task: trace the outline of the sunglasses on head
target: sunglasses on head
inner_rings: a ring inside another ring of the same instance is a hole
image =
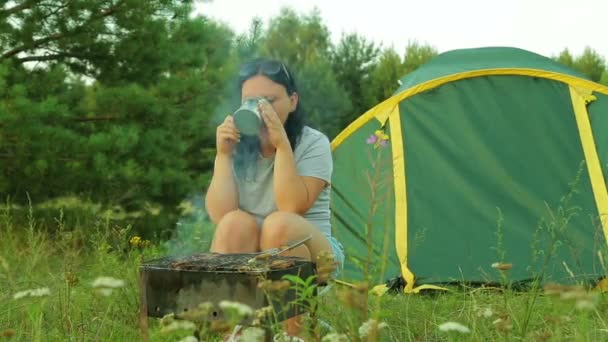
[[[239,76],[243,77],[247,77],[259,72],[269,76],[274,76],[282,72],[283,72],[289,82],[292,82],[291,76],[283,63],[276,61],[265,61],[261,62],[255,62],[249,63],[242,65],[239,71]]]

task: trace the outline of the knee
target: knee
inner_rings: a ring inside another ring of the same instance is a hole
[[[215,234],[216,238],[224,240],[244,240],[251,241],[257,239],[258,233],[257,224],[255,220],[251,215],[239,210],[235,210],[224,215],[218,223]]]
[[[282,245],[288,242],[289,238],[289,224],[291,217],[296,214],[278,211],[269,215],[263,222],[260,243],[263,248],[274,247]]]

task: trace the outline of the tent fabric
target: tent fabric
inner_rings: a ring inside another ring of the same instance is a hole
[[[584,75],[546,57],[523,50],[515,48],[491,47],[477,49],[465,49],[450,51],[443,54],[425,64],[423,68],[417,69],[400,79],[401,86],[395,91],[398,93],[422,83],[437,79],[447,75],[452,75],[475,71],[493,70],[502,69],[522,69],[535,70],[571,76],[576,78],[585,79]]]
[[[605,274],[599,255],[608,255],[606,245],[607,230],[600,218],[608,213],[608,194],[606,190],[607,165],[608,89],[549,59],[523,50],[511,48],[482,48],[453,51],[440,55],[400,80],[402,85],[393,95],[358,118],[332,141],[335,164],[332,201],[334,233],[346,245],[347,261],[344,279],[366,279],[378,285],[395,276],[404,278],[406,293],[456,282],[500,282],[503,274],[491,266],[496,263],[511,263],[510,280],[523,281],[542,276],[544,282],[567,283],[598,280]]]

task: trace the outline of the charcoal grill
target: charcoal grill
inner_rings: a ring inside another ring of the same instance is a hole
[[[302,258],[278,255],[261,258],[259,254],[234,254],[200,253],[180,258],[170,257],[156,259],[144,262],[139,266],[141,315],[145,317],[161,317],[172,313],[178,318],[195,309],[202,303],[208,302],[212,304],[212,308],[205,319],[218,320],[226,318],[219,305],[221,301],[226,300],[246,304],[255,310],[272,304],[279,318],[284,319],[303,313],[302,305],[296,306],[294,302],[298,295],[292,287],[282,292],[279,297],[276,293],[269,297],[267,291],[257,286],[264,280],[278,281],[285,275],[294,275],[305,279],[315,273],[314,263]]]

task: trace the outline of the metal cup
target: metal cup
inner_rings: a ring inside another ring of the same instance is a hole
[[[244,135],[253,136],[258,134],[260,130],[262,125],[262,121],[260,113],[258,109],[258,104],[261,99],[255,98],[251,98],[253,99],[248,99],[243,102],[239,109],[234,113],[233,117],[236,128]]]

